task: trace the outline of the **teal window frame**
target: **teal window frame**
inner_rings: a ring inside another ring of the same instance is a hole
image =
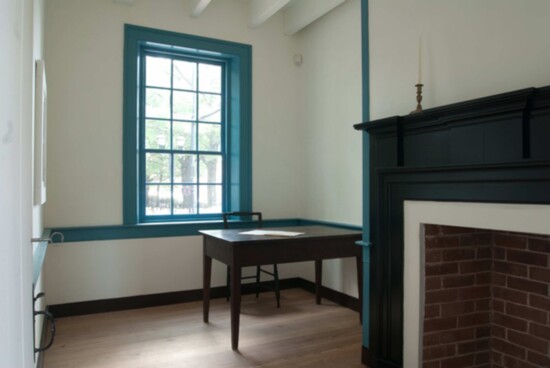
[[[224,142],[225,147],[224,162],[223,211],[252,211],[252,141],[251,102],[252,49],[250,45],[125,24],[124,33],[123,129],[123,224],[128,225],[143,223],[209,220],[221,220],[221,214],[145,216],[144,183],[144,174],[140,162],[144,153],[139,144],[143,141],[140,127],[142,118],[139,97],[140,99],[140,58],[145,50],[152,49],[169,53],[177,53],[198,59],[211,60],[225,64],[226,115]]]

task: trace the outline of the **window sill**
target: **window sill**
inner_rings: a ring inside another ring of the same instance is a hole
[[[219,220],[212,221],[173,222],[155,223],[145,223],[133,225],[115,225],[99,226],[77,227],[59,227],[50,229],[53,232],[60,232],[64,234],[64,243],[74,242],[97,241],[128,239],[192,236],[200,235],[199,230],[210,230],[223,229],[223,221]],[[361,226],[322,221],[293,218],[291,219],[277,219],[263,220],[263,227],[267,228],[282,227],[308,226],[313,225],[323,225],[362,231]],[[256,221],[232,221],[232,228],[251,228],[255,227]]]

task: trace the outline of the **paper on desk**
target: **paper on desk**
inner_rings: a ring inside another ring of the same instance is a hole
[[[274,230],[251,230],[249,231],[241,232],[238,234],[249,235],[255,235],[276,236],[281,236],[292,237],[304,234],[305,233],[295,232],[286,231]]]

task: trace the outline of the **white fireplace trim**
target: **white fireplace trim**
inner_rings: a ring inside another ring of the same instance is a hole
[[[404,326],[403,357],[404,367],[411,368],[420,368],[422,364],[422,342],[424,311],[424,288],[422,280],[424,279],[424,247],[422,246],[424,239],[424,232],[422,224],[432,224],[529,233],[540,234],[550,234],[550,205],[509,204],[448,202],[414,201],[405,201],[404,206]]]

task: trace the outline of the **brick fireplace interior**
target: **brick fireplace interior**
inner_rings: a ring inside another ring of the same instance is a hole
[[[513,367],[531,368],[550,367],[550,236],[437,225],[424,225],[425,247],[424,309],[422,363],[422,368]]]

